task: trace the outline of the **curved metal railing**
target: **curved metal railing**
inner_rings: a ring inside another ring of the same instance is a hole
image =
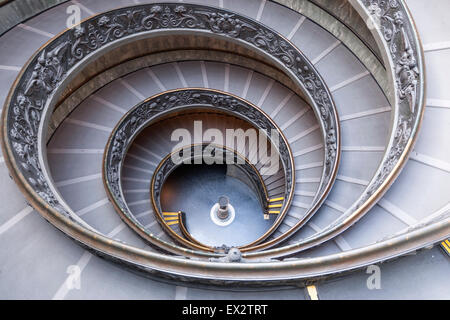
[[[272,226],[265,234],[243,248],[250,247],[262,241],[272,233],[282,221],[289,208],[294,191],[295,183],[295,174],[293,156],[287,141],[280,129],[275,124],[262,110],[248,102],[233,95],[216,90],[197,88],[188,88],[168,91],[152,97],[138,104],[123,116],[112,132],[105,150],[103,169],[105,185],[109,196],[119,214],[130,227],[151,243],[158,244],[159,239],[145,230],[143,226],[132,215],[126,203],[121,186],[120,179],[124,159],[128,149],[139,133],[146,127],[164,117],[176,112],[196,108],[218,110],[242,119],[250,123],[253,127],[271,132],[276,132],[278,136],[276,150],[281,160],[285,178],[285,187],[283,208]],[[213,248],[198,247],[194,244],[185,242],[182,238],[177,240],[194,249],[213,251]],[[175,233],[168,231],[175,237]],[[269,141],[274,137],[269,136]],[[156,210],[158,206],[154,204]]]
[[[248,257],[266,256],[274,257],[292,254],[312,247],[331,239],[350,227],[364,215],[388,189],[403,168],[417,138],[425,107],[424,95],[425,91],[425,80],[423,50],[411,16],[404,2],[400,0],[386,1],[374,0],[359,1],[354,7],[371,26],[370,30],[373,34],[384,46],[382,51],[391,81],[394,103],[391,134],[383,159],[378,169],[363,193],[344,214],[339,217],[336,221],[320,232],[310,237],[284,247],[268,250],[263,253],[249,253]]]
[[[3,127],[2,144],[6,162],[14,178],[32,204],[43,216],[68,235],[100,254],[115,259],[141,270],[183,280],[194,280],[217,284],[236,281],[265,284],[286,282],[348,270],[400,255],[445,238],[450,230],[450,217],[443,215],[414,229],[367,247],[329,256],[281,262],[249,263],[244,264],[197,261],[191,261],[144,251],[112,240],[87,228],[78,220],[64,203],[50,183],[42,153],[42,131],[57,96],[68,81],[74,66],[79,67],[84,59],[89,60],[97,49],[120,39],[130,38],[137,27],[142,27],[141,31],[170,29],[174,22],[193,30],[208,30],[215,34],[241,41],[252,40],[255,48],[274,58],[291,76],[310,81],[304,74],[311,71],[314,78],[305,89],[309,98],[323,98],[313,93],[317,90],[316,83],[320,78],[305,60],[281,38],[273,34],[258,33],[259,28],[246,30],[246,25],[255,26],[253,21],[222,10],[199,6],[164,5],[140,6],[149,17],[149,24],[138,26],[128,25],[128,29],[113,19],[122,11],[113,11],[83,24],[91,23],[103,37],[93,42],[88,42],[83,28],[63,34],[34,56],[19,76],[8,97],[3,114]],[[391,138],[381,165],[363,195],[337,222],[317,235],[297,244],[255,253],[249,253],[244,257],[253,258],[260,256],[280,256],[308,248],[331,238],[349,227],[365,214],[382,195],[400,172],[416,139],[424,107],[424,72],[421,45],[409,13],[403,1],[371,1],[350,2],[363,18],[376,17],[373,33],[380,42],[393,87],[395,104]],[[339,137],[326,130],[339,131],[337,121],[332,127],[322,128],[326,134],[327,158],[326,164],[337,164],[338,154],[332,154],[339,149]],[[328,115],[336,114],[334,110],[323,108]],[[336,166],[331,166],[331,173],[330,178],[334,177]],[[190,250],[178,251],[189,256]],[[327,94],[327,89],[320,84],[323,93]],[[161,18],[165,15],[165,22],[161,26]],[[326,102],[332,104],[328,93]],[[297,69],[305,64],[307,68]],[[275,42],[284,45],[274,46]],[[253,31],[253,37],[247,35]]]
[[[236,166],[245,175],[257,194],[261,207],[261,217],[266,214],[269,204],[269,195],[263,178],[257,169],[245,155],[241,155],[237,150],[215,144],[205,143],[198,145],[192,145],[186,146],[174,151],[163,159],[155,170],[151,181],[150,196],[154,214],[162,227],[179,242],[183,242],[174,230],[168,226],[163,216],[164,212],[161,206],[160,199],[164,183],[173,171],[181,165],[188,163],[199,163],[194,161],[198,158],[202,161],[208,158],[208,163],[230,164]],[[182,222],[180,230],[187,239],[195,245],[200,245],[217,251],[216,248],[201,244],[198,240],[192,241],[193,237]],[[174,155],[178,155],[183,154],[175,161],[173,161]],[[181,212],[178,219],[181,223],[185,216],[180,217]],[[220,251],[228,251],[227,248],[220,247]]]

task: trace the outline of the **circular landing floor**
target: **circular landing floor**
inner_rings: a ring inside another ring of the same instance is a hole
[[[274,222],[274,216],[269,220],[264,220],[262,207],[255,192],[249,185],[238,179],[227,175],[227,165],[192,165],[183,165],[173,171],[164,184],[161,197],[161,203],[163,211],[183,211],[186,215],[186,227],[195,239],[206,245],[213,246],[239,246],[247,244],[255,240],[264,234]],[[220,226],[213,222],[210,216],[211,209],[217,202],[220,196],[227,196],[235,210],[235,217],[232,223],[226,226]]]

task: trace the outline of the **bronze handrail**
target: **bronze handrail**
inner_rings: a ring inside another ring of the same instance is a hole
[[[170,174],[174,170],[181,164],[174,164],[171,159],[173,155],[185,150],[189,149],[189,154],[186,158],[183,151],[183,161],[187,159],[192,159],[195,157],[192,153],[196,146],[202,146],[202,153],[206,147],[213,146],[221,149],[224,151],[223,156],[227,152],[232,152],[234,156],[243,159],[246,165],[236,165],[248,174],[249,178],[258,190],[259,188],[258,196],[260,200],[263,211],[267,208],[269,197],[265,183],[261,175],[256,168],[250,161],[250,160],[236,151],[225,146],[221,146],[213,144],[193,144],[173,151],[161,160],[154,172],[151,181],[150,196],[153,210],[158,221],[163,228],[177,241],[194,248],[207,248],[211,251],[216,251],[216,248],[211,246],[206,245],[196,240],[192,241],[193,238],[189,233],[188,240],[189,241],[194,243],[187,243],[174,231],[166,224],[162,216],[163,212],[159,200],[163,183]],[[251,170],[256,176],[259,181],[254,181],[251,174],[246,172]],[[156,186],[157,181],[160,183]],[[165,169],[168,165],[169,169]],[[186,228],[184,228],[186,232],[188,232]],[[249,167],[247,171],[247,166]]]

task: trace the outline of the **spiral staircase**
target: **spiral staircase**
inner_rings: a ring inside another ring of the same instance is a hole
[[[142,0],[0,1],[0,89],[2,128],[0,239],[0,298],[83,299],[170,299],[439,298],[449,298],[448,266],[450,251],[450,148],[450,93],[446,72],[450,70],[447,10],[450,4],[443,0],[335,0],[234,0],[152,1]],[[196,139],[196,124],[202,123],[202,133],[214,128],[225,137],[228,129],[250,129],[266,131],[271,153],[280,165],[277,171],[267,174],[266,164],[248,150],[256,147],[249,140],[236,150],[214,140],[213,154],[221,151],[243,161],[238,165],[207,166],[205,162],[175,165],[170,157],[182,150],[185,160],[194,160],[194,150],[205,148],[213,140]],[[226,227],[214,222],[212,205],[223,194],[236,211]],[[381,268],[382,289],[372,290],[366,286],[369,268],[375,265]],[[184,144],[172,138],[178,129],[195,138]],[[79,288],[70,287],[75,272],[80,279]]]

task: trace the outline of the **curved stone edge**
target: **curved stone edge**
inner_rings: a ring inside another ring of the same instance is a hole
[[[13,146],[17,161],[33,162],[35,173],[33,177],[29,176],[28,181],[40,190],[40,196],[46,196],[50,204],[57,205],[58,200],[53,197],[42,173],[39,162],[33,159],[33,149],[37,147],[32,141],[36,135],[37,126],[47,97],[56,91],[57,83],[61,82],[70,68],[104,44],[121,38],[127,34],[149,29],[179,27],[183,24],[185,28],[192,29],[205,28],[217,34],[246,41],[253,44],[260,49],[277,58],[280,62],[305,81],[308,93],[314,96],[313,100],[322,106],[319,112],[324,122],[327,138],[325,143],[328,148],[326,154],[327,168],[336,158],[336,148],[339,128],[335,122],[336,117],[329,116],[336,112],[327,88],[321,86],[320,76],[314,73],[314,67],[299,53],[295,54],[288,43],[270,31],[262,29],[245,18],[238,19],[235,14],[225,13],[218,13],[216,9],[207,13],[208,7],[191,7],[169,4],[149,6],[150,14],[141,19],[141,24],[130,26],[135,22],[134,17],[130,17],[118,10],[101,15],[101,18],[93,18],[88,21],[96,21],[101,32],[95,30],[87,32],[83,26],[74,29],[73,34],[69,32],[64,33],[55,40],[49,43],[41,52],[39,57],[33,59],[34,69],[32,74],[28,73],[27,83],[22,83],[12,99],[16,101],[14,109],[15,116],[11,115],[12,119],[16,119],[9,132],[14,141]],[[134,14],[146,14],[145,6],[135,6]],[[129,19],[127,27],[117,21],[122,18]],[[232,22],[223,26],[223,17],[227,17]],[[27,112],[37,116],[32,119],[27,118]],[[85,22],[91,30],[92,25]],[[26,170],[30,174],[34,170]]]
[[[389,1],[377,0],[348,0],[362,16],[373,25],[372,31],[379,44],[383,49],[384,56],[395,91],[395,104],[393,121],[394,125],[390,135],[389,143],[382,161],[373,178],[361,196],[346,212],[320,232],[298,242],[281,248],[271,249],[261,253],[250,253],[242,255],[247,258],[268,257],[278,257],[303,251],[328,241],[349,228],[365,215],[387,191],[398,176],[406,163],[418,135],[425,108],[425,71],[422,45],[409,10],[403,0],[393,0]]]
[[[313,101],[323,107],[316,111],[323,120],[323,129],[326,133],[327,138],[325,142],[327,148],[324,174],[326,178],[325,184],[331,183],[330,170],[334,172],[337,165],[339,145],[339,129],[336,111],[328,90],[311,64],[284,39],[253,21],[230,12],[204,6],[180,5],[170,3],[129,7],[108,12],[89,19],[80,26],[62,34],[33,56],[28,64],[34,65],[33,72],[28,67],[19,74],[20,83],[15,83],[14,88],[20,88],[11,92],[4,113],[9,114],[11,121],[4,124],[5,137],[11,137],[14,142],[5,144],[5,153],[13,156],[7,158],[21,165],[20,169],[13,164],[14,169],[20,171],[19,178],[25,181],[29,191],[34,189],[36,196],[58,211],[88,228],[90,228],[69,209],[47,178],[44,157],[35,153],[42,147],[43,139],[37,132],[42,132],[43,126],[39,119],[46,119],[49,115],[41,112],[51,106],[51,102],[45,102],[48,97],[52,98],[61,91],[58,84],[67,80],[71,68],[90,56],[92,52],[131,33],[157,29],[178,28],[183,27],[194,30],[205,29],[214,34],[250,43],[266,54],[277,58],[279,64],[283,65],[305,81],[300,83]],[[136,23],[136,15],[143,14],[142,20]],[[15,101],[11,111],[8,104],[11,100]],[[131,16],[126,10],[135,10]],[[25,82],[23,77],[24,73],[28,74]],[[96,31],[93,23],[98,26]],[[227,22],[224,26],[224,18]]]
[[[89,80],[84,84],[73,92],[57,106],[57,109],[53,112],[48,131],[48,136],[47,141],[49,141],[57,129],[68,115],[84,100],[94,93],[118,78],[124,77],[139,70],[149,67],[168,64],[175,62],[196,61],[204,60],[207,61],[213,61],[230,64],[235,66],[257,70],[261,74],[278,82],[286,88],[293,91],[295,90],[289,78],[274,68],[261,62],[242,56],[229,53],[210,50],[178,50],[174,51],[161,53],[151,53],[145,56],[128,60],[105,71]],[[296,94],[306,102],[297,90]]]
[[[350,251],[340,254],[326,257],[334,262],[324,264],[324,258],[316,259],[306,259],[285,263],[267,265],[267,267],[272,266],[272,273],[264,276],[264,279],[273,279],[268,281],[282,281],[288,279],[307,277],[314,277],[352,269],[398,256],[405,253],[419,249],[424,246],[446,238],[450,230],[450,221],[448,217],[443,220],[435,221],[405,235],[396,236],[388,241],[384,241],[365,248]],[[170,274],[181,280],[185,279],[184,272],[189,272],[196,280],[203,277],[195,278],[195,274],[199,274],[196,261],[192,261],[188,264],[176,260],[177,259],[141,251],[118,242],[113,241],[101,235],[97,235],[75,223],[65,216],[50,208],[46,210],[41,210],[41,214],[59,229],[78,241],[91,247],[95,246],[99,255],[107,254],[110,259],[120,258],[126,264],[131,264],[131,257],[140,258],[135,260],[134,266],[139,269],[145,269],[138,261],[151,263],[153,272],[167,271],[162,274]],[[30,186],[23,182],[23,176],[19,179],[19,175],[7,160],[8,166],[21,189],[29,191]],[[234,270],[233,263],[222,266],[210,264],[211,270],[219,270],[224,266],[228,274]],[[42,208],[46,206],[42,199],[33,197],[29,200],[33,206]],[[297,275],[288,276],[280,274],[274,275],[277,269],[284,271],[291,268],[296,270]],[[308,270],[308,266],[312,267],[318,263],[331,269],[322,271]],[[2,138],[2,147],[9,152],[8,147]],[[347,265],[339,267],[338,259]],[[260,264],[250,264],[251,270]],[[183,272],[178,272],[181,263]],[[261,284],[268,283],[260,279]],[[203,271],[207,265],[202,265]],[[103,250],[107,248],[108,254]],[[286,268],[276,268],[282,266]],[[240,277],[236,277],[238,282]],[[184,259],[177,260],[185,261]],[[3,121],[5,116],[4,112]]]
[[[254,126],[260,128],[269,128],[277,131],[281,137],[278,151],[283,164],[286,180],[286,199],[281,212],[272,226],[261,237],[244,247],[250,247],[262,241],[272,234],[281,223],[289,208],[293,198],[295,183],[295,169],[293,156],[286,138],[276,124],[261,109],[247,101],[234,95],[217,90],[202,88],[186,88],[167,91],[151,97],[136,105],[124,115],[113,130],[105,148],[103,164],[103,180],[108,196],[122,219],[143,238],[156,245],[162,240],[150,233],[135,219],[126,203],[121,185],[123,162],[129,147],[140,132],[159,118],[172,112],[188,109],[195,106],[208,107],[242,118]],[[198,246],[178,237],[177,240],[192,249],[207,251],[213,251],[213,248]],[[153,198],[152,200],[153,210],[158,211]],[[202,253],[202,257],[209,253]]]
[[[222,155],[222,161],[228,157],[226,154],[233,156],[234,165],[238,167],[246,176],[249,180],[257,194],[258,199],[261,206],[261,217],[263,216],[268,205],[269,195],[264,180],[259,172],[249,159],[233,148],[228,148],[224,145],[219,145],[212,143],[204,143],[200,144],[192,144],[173,151],[161,160],[154,172],[151,181],[150,193],[154,214],[162,227],[171,234],[173,230],[165,222],[162,217],[163,212],[160,199],[163,185],[172,172],[187,160],[191,163],[201,149],[202,158],[206,148],[211,147],[215,150],[221,149]],[[224,245],[220,247],[214,247],[203,244],[193,236],[189,232],[183,222],[185,215],[180,212],[179,217],[180,228],[182,233],[188,241],[205,248],[209,247],[213,249],[217,252],[224,253],[228,252],[231,247]],[[174,163],[172,156],[183,150],[183,156],[181,156],[179,163]],[[174,236],[178,239],[179,235],[175,232]],[[215,155],[210,158],[214,159]],[[189,152],[186,156],[185,153]]]

